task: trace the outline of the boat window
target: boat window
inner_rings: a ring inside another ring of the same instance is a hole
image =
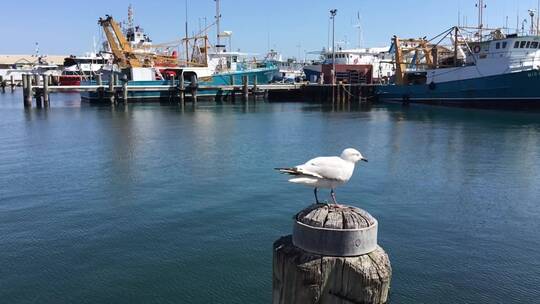
[[[507,43],[505,40],[502,44],[502,48],[505,49],[507,47]]]
[[[524,48],[526,44],[526,41],[521,41],[520,44],[520,48]]]
[[[518,48],[519,46],[519,41],[516,41],[514,45],[514,48]]]
[[[538,46],[539,42],[535,41],[533,42],[532,42],[530,47],[532,48],[536,48],[534,49],[538,48]]]
[[[500,49],[500,42],[497,42],[496,45],[496,49]]]
[[[530,41],[527,41],[526,46],[526,48],[529,48],[531,43]]]

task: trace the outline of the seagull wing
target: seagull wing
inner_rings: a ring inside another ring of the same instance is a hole
[[[311,176],[323,179],[326,179],[342,181],[346,179],[347,165],[345,161],[339,157],[319,157],[312,159],[302,165],[295,167],[297,171],[304,175]]]

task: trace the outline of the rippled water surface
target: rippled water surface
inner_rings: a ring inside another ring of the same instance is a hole
[[[0,94],[0,298],[2,303],[271,303],[272,241],[291,231],[291,215],[312,202],[312,190],[289,184],[271,169],[277,166],[295,165],[317,155],[335,155],[348,146],[359,148],[371,161],[358,167],[349,184],[337,190],[339,200],[364,208],[380,219],[379,242],[390,254],[393,270],[391,303],[536,303],[540,295],[540,113],[455,109],[415,106],[378,106],[367,109],[352,107],[340,110],[299,103],[269,103],[229,104],[199,103],[198,107],[152,104],[111,107],[82,105],[77,94],[52,95],[52,108],[23,110],[20,92]]]

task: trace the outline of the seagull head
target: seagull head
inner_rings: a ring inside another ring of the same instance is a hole
[[[351,148],[347,148],[349,149],[346,149],[342,152],[341,157],[344,160],[349,161],[353,163],[357,163],[359,161],[363,161],[367,162],[368,161],[358,150]]]

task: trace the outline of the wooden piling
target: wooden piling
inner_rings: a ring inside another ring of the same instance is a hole
[[[50,76],[45,74],[41,77],[43,77],[43,103],[44,107],[49,107],[49,88]]]
[[[113,104],[115,103],[115,87],[114,89],[115,78],[114,74],[111,74],[109,78],[109,83],[108,90],[110,103]]]
[[[179,102],[183,104],[184,104],[185,100],[185,89],[184,76],[183,72],[181,73],[180,73],[178,86],[179,92]]]
[[[123,102],[127,104],[128,102],[128,80],[127,75],[124,75],[122,81],[123,81],[122,86],[122,96]]]
[[[26,90],[25,101],[24,103],[25,107],[30,107],[32,106],[33,90],[32,85],[33,79],[32,75],[28,74],[26,74]]]
[[[5,88],[6,84],[4,80],[3,76],[0,75],[0,85],[2,93],[5,93]]]
[[[196,75],[192,75],[191,78],[191,92],[192,96],[193,104],[196,104],[197,102],[197,98],[198,82],[197,77]]]
[[[255,75],[257,74],[253,75],[253,83],[252,94],[254,98],[253,97],[254,101],[257,97],[257,95],[258,87],[257,89],[258,83],[257,75]]]
[[[235,97],[236,91],[234,87],[235,85],[235,80],[234,75],[230,75],[230,83],[232,87],[232,89],[229,94],[230,94],[230,101],[234,103],[235,101]]]
[[[246,75],[244,76],[242,76],[243,88],[242,86],[243,94],[243,99],[244,101],[248,101],[249,95],[248,78],[248,76]]]
[[[12,75],[10,75],[10,82],[11,90],[13,93],[15,85],[14,79],[14,76]]]
[[[104,92],[103,87],[102,74],[97,74],[96,77],[96,82],[99,87],[97,90],[98,94],[99,101],[102,102],[103,100]]]
[[[378,224],[375,218],[365,211],[354,207],[319,204],[308,207],[295,216],[293,235],[280,238],[273,245],[273,304],[309,303],[326,304],[360,303],[371,304],[387,304],[392,271],[388,256],[382,248],[377,245],[377,234]]]

